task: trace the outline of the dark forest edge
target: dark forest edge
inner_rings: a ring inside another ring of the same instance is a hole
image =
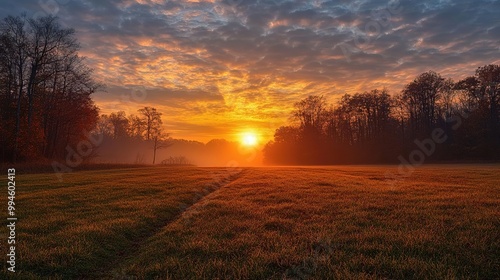
[[[66,152],[66,147],[77,143],[83,139],[85,133],[93,129],[98,118],[98,109],[91,98],[91,94],[103,89],[103,85],[96,82],[92,76],[92,70],[86,64],[84,58],[77,53],[80,47],[76,39],[74,30],[62,27],[54,16],[31,18],[24,15],[16,17],[8,16],[0,22],[0,115],[1,121],[0,162],[23,162],[62,157]]]
[[[264,161],[268,164],[293,165],[387,163],[461,162],[498,161],[500,156],[500,65],[486,65],[477,69],[474,76],[467,77],[457,82],[444,78],[438,73],[431,71],[421,74],[413,81],[406,85],[400,93],[392,96],[384,89],[349,95],[345,94],[337,105],[328,105],[324,96],[310,96],[295,104],[291,117],[291,124],[277,129],[273,139],[264,147]]]

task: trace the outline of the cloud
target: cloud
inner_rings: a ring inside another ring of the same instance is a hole
[[[164,108],[179,127],[169,126],[183,137],[189,138],[186,128],[198,137],[209,136],[210,127],[219,133],[226,130],[228,135],[242,126],[256,125],[271,136],[273,129],[261,121],[274,124],[285,120],[292,103],[310,94],[323,94],[333,100],[343,93],[351,93],[384,87],[395,93],[418,74],[431,69],[458,80],[472,73],[477,67],[498,61],[500,37],[499,1],[436,0],[423,2],[406,0],[397,1],[373,0],[338,1],[328,0],[301,1],[297,0],[185,1],[163,1],[145,0],[109,1],[87,0],[77,1],[58,0],[57,13],[64,25],[75,28],[82,47],[81,53],[95,70],[95,77],[108,85],[108,92],[96,95],[96,100],[104,112],[118,107],[133,112],[146,104]],[[7,0],[0,9],[0,16],[25,12],[30,15],[47,12],[47,8],[28,0]],[[142,87],[146,89],[147,98],[138,102],[123,102],[123,92]]]

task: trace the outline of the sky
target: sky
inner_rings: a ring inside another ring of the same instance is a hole
[[[433,70],[445,77],[457,80],[473,74],[476,68],[491,63],[500,64],[500,0],[439,0],[429,1],[341,0],[337,1],[325,0],[198,0],[176,1],[144,0],[1,0],[0,17],[25,13],[31,17],[55,14],[64,26],[74,28],[81,46],[80,53],[94,70],[95,78],[106,85],[106,91],[94,94],[94,99],[103,114],[122,110],[130,114],[145,106],[155,107],[163,114],[164,127],[173,137],[206,142],[213,138],[236,140],[245,132],[255,132],[262,143],[271,139],[275,129],[289,122],[289,115],[294,103],[310,95],[323,95],[332,103],[344,94],[387,88],[391,94],[396,94],[420,73]]]

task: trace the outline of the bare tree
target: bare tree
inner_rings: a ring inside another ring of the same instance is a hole
[[[402,94],[403,100],[409,109],[410,117],[410,122],[412,126],[412,131],[419,133],[428,133],[432,129],[436,122],[438,114],[437,103],[442,97],[442,93],[446,86],[445,81],[437,72],[429,71],[418,76],[414,81],[410,83],[403,89]]]
[[[6,56],[11,55],[4,61],[11,62],[9,66],[15,69],[12,73],[17,76],[16,82],[17,90],[17,98],[14,139],[13,154],[13,161],[16,162],[17,158],[19,143],[21,112],[21,106],[25,85],[25,79],[27,68],[27,52],[28,42],[27,33],[25,29],[26,21],[26,15],[19,17],[14,17],[10,16],[4,19],[1,26],[2,45],[2,56]]]
[[[144,133],[146,129],[146,125],[144,120],[138,116],[134,115],[130,115],[128,118],[129,124],[129,136],[141,139],[145,133]]]
[[[115,139],[119,138],[123,138],[128,136],[129,126],[129,120],[126,116],[125,112],[124,111],[120,111],[115,113],[111,113],[109,117],[109,120],[112,125],[113,129],[113,136]]]
[[[145,124],[146,136],[146,140],[148,140],[152,139],[153,133],[156,130],[160,130],[161,128],[162,123],[161,116],[162,115],[159,111],[158,113],[156,108],[148,107],[144,107],[143,109],[139,109],[138,111],[142,116]]]
[[[293,118],[299,121],[301,128],[313,128],[317,130],[321,130],[325,120],[327,107],[325,98],[322,96],[310,96],[294,104],[295,108],[292,114]]]
[[[476,71],[476,77],[480,82],[482,86],[482,90],[486,97],[489,109],[489,121],[491,126],[491,130],[494,137],[500,142],[500,78],[500,65],[487,65],[483,67],[479,67]]]
[[[29,39],[29,46],[27,49],[30,71],[27,85],[28,107],[28,131],[30,130],[32,121],[33,111],[33,100],[35,93],[36,85],[44,80],[40,75],[45,66],[64,60],[66,55],[70,56],[76,52],[79,48],[74,37],[75,31],[72,29],[63,29],[58,22],[56,17],[52,16],[47,16],[34,19],[30,19],[27,26]]]
[[[153,144],[154,142],[153,149],[154,153],[153,154],[153,165],[155,164],[156,160],[156,154],[157,150],[166,148],[171,146],[172,144],[170,140],[169,142],[169,134],[163,133],[161,131],[157,131],[153,136]]]

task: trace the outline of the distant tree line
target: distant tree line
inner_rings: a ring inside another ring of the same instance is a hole
[[[60,158],[65,156],[67,146],[74,145],[84,138],[86,133],[94,128],[98,118],[98,110],[90,96],[102,87],[92,77],[92,71],[85,63],[84,59],[78,55],[79,45],[75,37],[75,30],[61,27],[55,17],[28,18],[24,16],[10,16],[3,19],[0,24],[0,161],[25,161],[43,158]]]
[[[161,161],[161,164],[164,165],[172,165],[176,166],[187,165],[192,165],[190,161],[184,156],[171,156],[166,159]]]
[[[395,163],[400,155],[405,155],[418,148],[422,141],[432,137],[432,133],[438,129],[446,140],[436,146],[428,156],[430,161],[477,160],[500,160],[500,65],[487,65],[477,69],[475,75],[456,82],[444,78],[438,73],[431,71],[422,74],[405,86],[399,94],[392,96],[384,89],[343,96],[335,106],[328,105],[323,96],[310,96],[295,104],[291,117],[291,124],[277,129],[273,139],[264,147],[264,161],[270,164],[333,164],[356,163]]]
[[[108,115],[104,114],[99,117],[96,130],[99,133],[111,138],[116,139],[133,138],[143,140],[152,140],[155,138],[161,138],[165,136],[162,127],[162,118],[161,120],[162,113],[158,112],[156,108],[150,107],[145,107],[138,110],[138,115],[132,114],[128,117],[124,111],[113,112]]]
[[[100,116],[96,127],[95,132],[103,136],[103,147],[107,145],[110,150],[113,147],[126,147],[145,143],[150,144],[153,155],[153,159],[152,163],[156,164],[156,154],[157,150],[169,147],[172,144],[169,138],[169,134],[164,132],[162,128],[162,114],[156,108],[150,107],[145,107],[138,110],[138,115],[131,114],[128,117],[124,111],[114,112],[108,115],[104,114]]]

